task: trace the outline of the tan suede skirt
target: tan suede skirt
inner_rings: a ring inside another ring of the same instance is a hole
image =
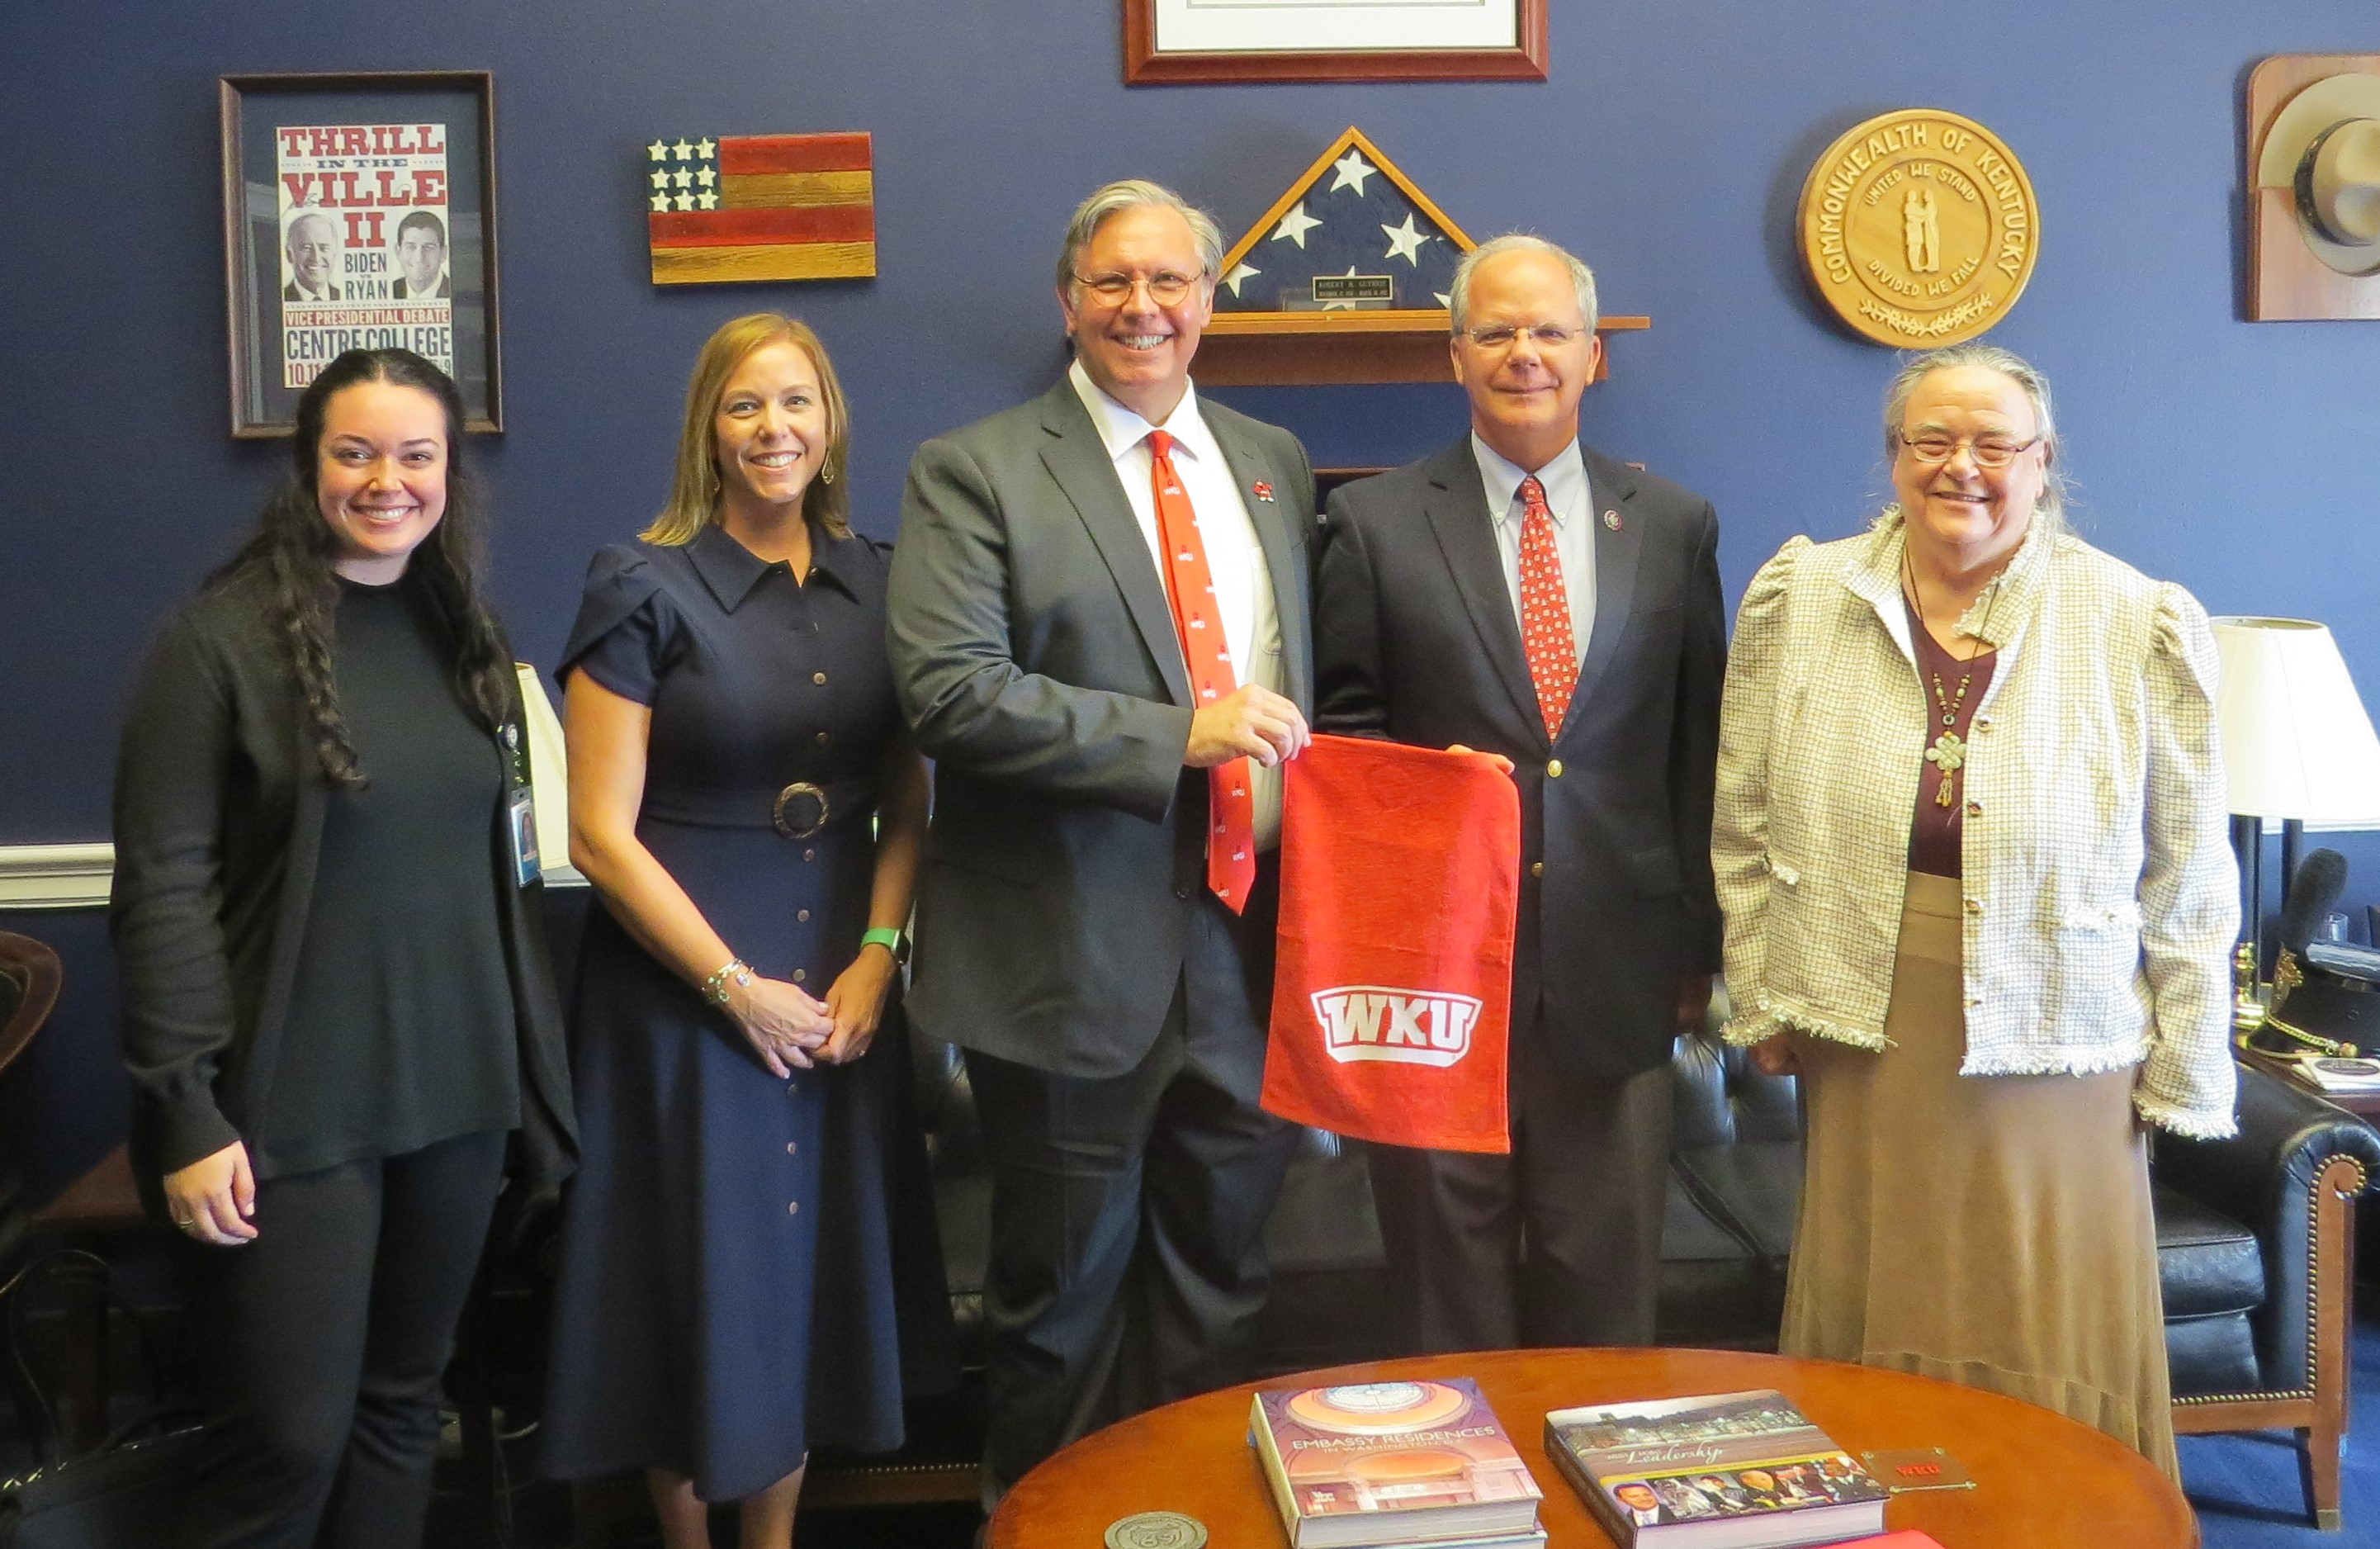
[[[1808,1107],[1807,1160],[1781,1339],[1784,1352],[1912,1372],[2003,1393],[2058,1411],[2129,1443],[2178,1481],[2144,1140],[2130,1103],[2133,1073],[1968,1077],[1958,1073],[1963,1052],[1959,882],[1911,872],[1886,1029],[1893,1046],[1879,1053],[1795,1033]]]

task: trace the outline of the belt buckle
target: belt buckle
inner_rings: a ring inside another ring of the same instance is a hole
[[[828,822],[831,811],[828,796],[824,789],[812,782],[801,781],[786,785],[776,797],[771,814],[772,824],[781,835],[789,838],[804,839],[813,836],[821,831]],[[795,826],[789,823],[787,813],[788,804],[801,798],[809,798],[817,802],[817,819],[806,826]]]

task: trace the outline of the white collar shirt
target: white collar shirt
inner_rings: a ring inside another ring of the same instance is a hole
[[[1534,472],[1542,485],[1554,525],[1556,552],[1562,574],[1573,640],[1573,660],[1583,660],[1593,629],[1596,611],[1596,576],[1592,517],[1593,498],[1579,443],[1575,438],[1544,467],[1534,470],[1521,468],[1490,448],[1475,432],[1471,443],[1492,524],[1506,586],[1517,623],[1521,616],[1520,546],[1525,505],[1520,494],[1521,482]]]
[[[1160,428],[1175,439],[1171,457],[1190,499],[1206,552],[1232,666],[1238,681],[1285,692],[1286,674],[1278,609],[1266,557],[1255,524],[1219,444],[1199,413],[1195,387],[1189,387],[1163,424],[1154,425],[1097,387],[1078,360],[1069,368],[1069,379],[1110,456],[1158,577],[1171,602],[1171,584],[1160,541],[1148,434]],[[1273,849],[1279,841],[1281,804],[1281,771],[1251,762],[1256,838],[1259,851]]]

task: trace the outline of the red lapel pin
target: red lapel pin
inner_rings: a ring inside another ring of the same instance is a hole
[[[1602,521],[1608,530],[1617,532],[1622,530],[1622,519],[1616,509],[1607,509],[1602,516]]]

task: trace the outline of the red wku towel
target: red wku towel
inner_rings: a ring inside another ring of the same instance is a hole
[[[1506,1063],[1520,851],[1519,796],[1511,777],[1486,760],[1378,740],[1320,736],[1286,767],[1280,933],[1263,1106],[1274,1115],[1347,1136],[1404,1146],[1507,1153]]]

